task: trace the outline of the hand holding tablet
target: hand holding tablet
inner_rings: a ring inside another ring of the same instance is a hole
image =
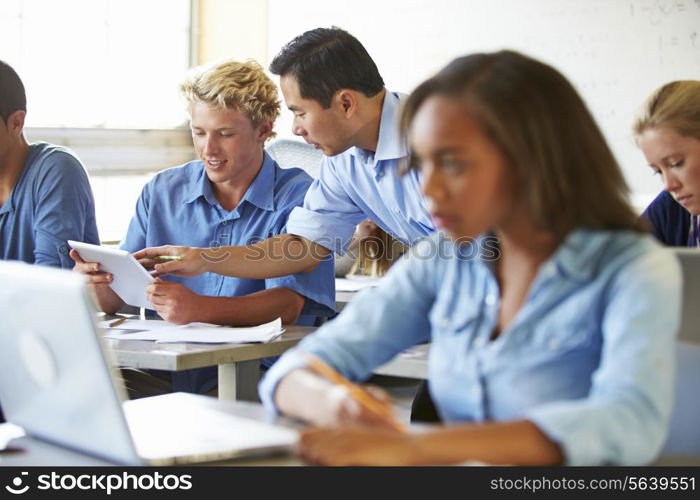
[[[152,275],[127,251],[96,245],[69,240],[68,244],[77,251],[82,259],[86,261],[100,263],[101,269],[112,274],[113,278],[110,288],[127,304],[139,307],[152,308],[151,304],[146,297],[146,287],[155,280]]]

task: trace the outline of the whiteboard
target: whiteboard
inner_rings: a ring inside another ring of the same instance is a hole
[[[639,207],[645,206],[661,188],[659,178],[652,175],[641,153],[634,144],[631,125],[636,109],[655,88],[668,81],[679,79],[700,79],[700,0],[353,0],[349,2],[325,0],[269,0],[268,53],[270,62],[283,45],[302,32],[314,28],[335,25],[347,30],[361,41],[377,64],[388,89],[407,92],[456,57],[472,52],[497,50],[505,48],[517,50],[551,64],[569,78],[580,92],[597,120],[622,167],[633,194],[633,202]],[[291,113],[284,112],[277,128],[280,137],[291,137]]]

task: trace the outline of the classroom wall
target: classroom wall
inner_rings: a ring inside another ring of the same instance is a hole
[[[360,39],[377,63],[389,89],[409,92],[419,83],[457,56],[476,51],[490,51],[507,48],[521,51],[554,65],[574,82],[596,117],[621,164],[633,192],[635,204],[640,207],[645,205],[661,187],[658,177],[654,177],[632,139],[630,128],[635,109],[652,90],[661,84],[674,79],[700,79],[700,0],[384,0],[354,0],[350,3],[324,0],[268,0],[268,61],[289,40],[307,29],[336,25],[348,30]],[[285,112],[278,126],[280,136],[291,136],[291,115]]]
[[[268,40],[267,26],[268,14],[268,2],[264,0],[198,0],[199,33],[198,54],[197,59],[200,64],[227,58],[231,58],[243,60],[252,58],[266,66],[268,50],[267,46]]]

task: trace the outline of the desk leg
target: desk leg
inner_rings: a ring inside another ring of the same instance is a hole
[[[257,390],[257,385],[260,377],[259,364],[259,360],[251,360],[219,365],[218,370],[218,398],[224,400],[235,400],[259,402]]]

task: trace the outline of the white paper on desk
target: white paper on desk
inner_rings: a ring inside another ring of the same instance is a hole
[[[336,291],[343,292],[356,292],[364,288],[376,286],[380,283],[381,278],[362,276],[352,276],[354,277],[338,278],[335,279],[335,285]]]
[[[283,333],[281,317],[268,323],[253,327],[211,327],[187,325],[171,328],[161,328],[148,331],[133,333],[126,333],[110,330],[104,335],[108,338],[122,340],[146,340],[158,343],[175,343],[179,342],[190,343],[268,343]]]
[[[133,319],[127,318],[125,321],[114,327],[108,326],[119,318],[113,318],[109,320],[98,320],[97,326],[102,329],[117,330],[145,330],[143,331],[157,330],[169,328],[180,328],[192,326],[202,326],[212,328],[219,328],[222,326],[208,323],[191,323],[187,325],[178,325],[162,320],[153,320]]]

